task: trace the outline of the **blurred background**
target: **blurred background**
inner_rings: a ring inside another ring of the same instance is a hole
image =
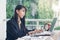
[[[45,23],[49,23],[47,22],[51,23],[53,19],[53,18],[57,17],[58,20],[57,21],[54,28],[56,30],[60,30],[60,0],[7,0],[6,7],[6,11],[7,19],[11,19],[12,15],[13,17],[15,7],[17,6],[15,5],[21,4],[19,5],[24,5],[27,9],[27,11],[25,19],[26,22],[25,23],[26,27],[30,30],[35,29],[41,29],[41,27],[43,27]]]

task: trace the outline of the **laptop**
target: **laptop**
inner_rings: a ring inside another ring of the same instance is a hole
[[[57,20],[57,18],[54,18],[52,22],[51,23],[51,27],[49,31],[45,31],[41,33],[34,34],[34,37],[45,36],[51,36],[52,32],[54,28],[54,26]],[[32,37],[33,37],[33,36],[32,35]]]

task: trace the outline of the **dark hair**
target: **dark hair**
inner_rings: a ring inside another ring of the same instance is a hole
[[[17,5],[15,9],[15,12],[13,17],[16,21],[17,23],[18,19],[18,13],[17,15],[16,10],[22,10],[20,9],[25,8],[25,13],[26,11],[26,10],[25,6],[21,5]],[[20,18],[21,22],[21,24],[22,22],[24,26],[25,24],[25,16],[22,18]]]
[[[26,7],[22,5],[17,5],[15,9],[15,14],[16,12],[16,10],[21,10],[19,9],[25,8],[25,13],[27,11]]]

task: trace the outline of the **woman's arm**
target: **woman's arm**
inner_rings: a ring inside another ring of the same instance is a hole
[[[14,25],[9,22],[7,22],[7,35],[10,35],[16,38],[18,38],[19,34],[18,36],[18,32],[14,27]]]
[[[27,31],[26,35],[27,34],[29,35],[33,34],[43,32],[42,30],[32,29],[34,30],[28,30],[27,27],[25,33]]]

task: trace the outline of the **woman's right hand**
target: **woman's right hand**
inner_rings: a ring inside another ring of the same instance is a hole
[[[30,35],[35,34],[35,31],[31,31],[27,33]]]
[[[40,33],[44,31],[40,30],[37,30],[36,28],[36,30],[28,32],[29,35],[35,34],[36,33]]]
[[[44,31],[42,30],[37,30],[36,28],[35,33],[40,33]]]

